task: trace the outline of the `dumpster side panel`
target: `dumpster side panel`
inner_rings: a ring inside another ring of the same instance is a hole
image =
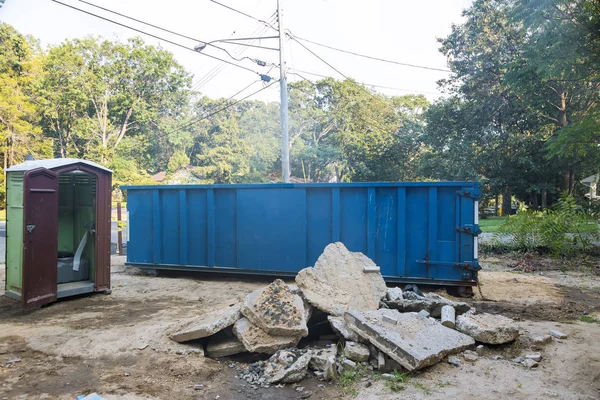
[[[476,266],[473,232],[458,229],[465,226],[475,231],[475,197],[478,192],[477,183],[461,182],[428,182],[422,183],[291,184],[253,185],[198,185],[127,187],[130,228],[128,263],[140,266],[191,269],[215,268],[216,270],[263,274],[268,273],[292,275],[301,269],[313,265],[328,243],[341,241],[352,251],[365,253],[381,267],[382,274],[390,279],[403,278],[407,281],[447,284],[471,284],[476,281],[476,271],[465,267]]]

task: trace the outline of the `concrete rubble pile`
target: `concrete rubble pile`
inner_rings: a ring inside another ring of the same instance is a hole
[[[238,376],[255,387],[297,382],[303,379],[310,371],[318,379],[331,380],[348,370],[361,366],[377,372],[412,371],[433,365],[445,359],[457,367],[463,361],[473,362],[486,353],[483,344],[496,345],[515,341],[520,335],[511,319],[502,316],[476,313],[467,303],[454,301],[434,293],[423,294],[412,284],[403,290],[399,288],[387,288],[379,269],[365,254],[350,252],[341,242],[328,245],[313,267],[304,269],[297,274],[295,286],[278,279],[267,286],[248,295],[243,303],[182,322],[170,331],[170,338],[178,342],[196,341],[205,348],[205,354],[216,359],[246,352],[268,354],[269,358],[238,369]],[[524,358],[521,363],[527,368],[535,367],[542,358],[537,353]],[[548,338],[533,338],[538,343],[548,343]]]

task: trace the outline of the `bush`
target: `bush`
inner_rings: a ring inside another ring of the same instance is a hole
[[[571,195],[560,199],[553,208],[545,211],[536,211],[524,210],[515,215],[509,217],[506,223],[501,226],[497,235],[501,239],[508,239],[512,247],[520,251],[532,251],[547,250],[555,257],[572,255],[577,252],[593,250],[595,246],[593,242],[599,240],[597,224],[589,224],[590,216],[583,211]]]

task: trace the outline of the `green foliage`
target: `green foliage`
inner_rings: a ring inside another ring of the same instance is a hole
[[[392,373],[392,378],[386,380],[385,386],[391,391],[396,393],[405,390],[406,388],[405,384],[409,381],[410,377],[409,373],[401,373],[395,370]]]
[[[518,250],[527,251],[532,251],[540,249],[547,249],[555,256],[567,256],[580,251],[587,251],[593,247],[593,241],[598,239],[598,226],[588,224],[589,217],[576,203],[572,196],[566,196],[558,201],[554,208],[544,211],[537,211],[523,210],[514,216],[510,216],[505,224],[500,227],[500,236],[510,237],[511,244]],[[591,225],[594,229],[588,229]]]
[[[353,396],[353,397],[358,395],[358,389],[356,388],[356,384],[362,377],[366,375],[368,371],[367,367],[366,367],[359,363],[358,362],[355,368],[346,369],[342,372],[336,377],[336,381],[338,385],[341,389],[344,394]]]
[[[177,151],[169,160],[169,161],[167,169],[168,172],[172,172],[176,171],[181,168],[188,166],[190,163],[190,159],[184,152],[180,151]]]
[[[600,324],[600,320],[599,320],[594,317],[590,315],[582,315],[579,317],[579,321],[589,323],[595,323]]]

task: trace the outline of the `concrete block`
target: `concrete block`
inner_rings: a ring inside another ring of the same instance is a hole
[[[347,341],[344,348],[344,352],[346,357],[351,360],[358,362],[364,362],[368,361],[370,355],[368,346],[364,345],[365,344],[349,341]]]
[[[216,338],[209,340],[206,348],[206,352],[207,356],[213,358],[230,356],[236,354],[247,352],[244,346],[236,337],[224,337],[220,338]]]
[[[174,333],[170,335],[171,339],[179,343],[199,339],[210,336],[234,324],[237,320],[241,318],[240,305],[234,306],[208,313],[196,318],[188,320],[174,329]]]
[[[458,353],[475,344],[474,340],[468,336],[443,326],[437,322],[422,318],[412,313],[406,313],[402,314],[395,310],[382,310],[363,312],[353,310],[346,313],[345,319],[348,326],[380,350],[409,371],[416,370],[435,364],[447,356]],[[396,319],[400,322],[395,326],[383,322],[383,315]]]
[[[445,305],[442,307],[441,314],[441,324],[449,328],[454,329],[455,327],[455,308],[449,305]]]
[[[364,273],[363,266],[377,267],[374,262],[362,253],[352,253],[341,243],[337,242],[328,245],[317,261],[314,267],[304,269],[298,272],[296,279],[296,283],[302,292],[304,297],[314,306],[328,314],[341,317],[347,309],[365,310],[375,310],[379,308],[379,302],[387,294],[387,288],[380,272],[374,272]]]
[[[557,330],[550,330],[549,333],[552,337],[554,337],[558,339],[566,339],[568,336],[565,334]]]
[[[387,291],[386,299],[389,301],[399,301],[403,300],[403,292],[401,288],[397,287],[392,287],[394,288],[388,288]]]
[[[340,338],[351,341],[358,342],[364,342],[364,339],[359,336],[358,334],[351,330],[347,327],[343,317],[328,316],[327,318],[333,330]]]
[[[246,298],[241,309],[241,313],[253,323],[264,331],[271,335],[282,336],[304,336],[308,335],[308,330],[306,322],[306,312],[303,301],[301,297],[292,293],[288,286],[282,280],[278,279],[266,287],[251,293]]]
[[[235,335],[243,344],[247,351],[252,352],[271,354],[275,353],[278,350],[296,346],[300,340],[300,336],[281,336],[271,335],[254,325],[246,318],[240,318],[234,325],[233,331]]]
[[[499,315],[483,313],[472,315],[462,315],[457,318],[456,325],[457,330],[472,337],[477,341],[488,344],[501,344],[511,342],[518,338],[519,334],[519,330],[512,319]]]
[[[537,362],[540,362],[542,359],[542,355],[538,353],[530,353],[532,354],[527,354],[525,355],[525,359],[529,359],[533,360]]]

